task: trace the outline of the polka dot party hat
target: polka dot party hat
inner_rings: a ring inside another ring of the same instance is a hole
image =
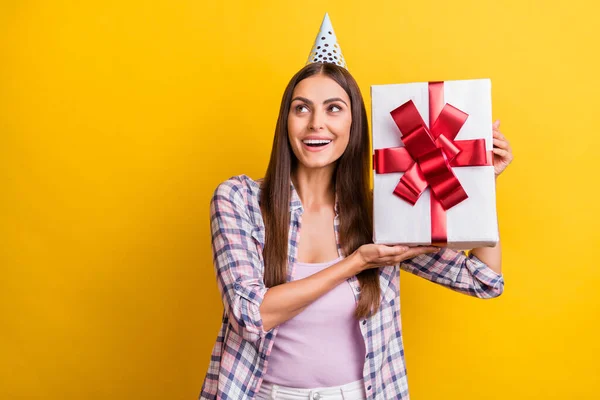
[[[326,13],[321,25],[320,30],[316,38],[308,59],[307,64],[320,62],[325,63],[333,63],[347,69],[346,63],[339,45],[328,14]]]

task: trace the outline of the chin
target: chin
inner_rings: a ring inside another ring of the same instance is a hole
[[[331,166],[335,164],[336,160],[326,160],[322,161],[318,160],[299,160],[299,162],[304,168],[311,169],[319,169]]]

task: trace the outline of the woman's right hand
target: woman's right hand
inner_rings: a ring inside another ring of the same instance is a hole
[[[439,252],[440,247],[430,246],[421,246],[411,247],[403,245],[392,245],[366,244],[359,247],[353,254],[357,259],[362,271],[367,269],[398,264],[406,260],[422,254]]]

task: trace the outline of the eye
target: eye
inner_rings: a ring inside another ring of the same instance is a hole
[[[307,111],[301,111],[304,109],[308,111],[308,107],[305,106],[307,105],[301,104],[303,105],[299,105],[295,107],[296,111],[302,113]]]
[[[339,112],[343,109],[337,105],[331,105],[329,108],[329,110],[335,113]]]

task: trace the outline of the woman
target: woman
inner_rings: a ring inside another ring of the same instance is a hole
[[[264,180],[255,181],[244,175],[234,177],[218,185],[211,202],[211,226],[215,268],[224,306],[223,322],[212,355],[200,399],[409,399],[401,330],[398,267],[459,292],[482,298],[499,297],[504,285],[500,269],[500,246],[474,249],[469,256],[446,248],[372,245],[371,194],[369,188],[370,156],[367,119],[363,100],[356,82],[344,68],[328,63],[311,63],[294,75],[284,92],[269,165]],[[511,149],[494,124],[494,166],[497,177],[512,160]]]

